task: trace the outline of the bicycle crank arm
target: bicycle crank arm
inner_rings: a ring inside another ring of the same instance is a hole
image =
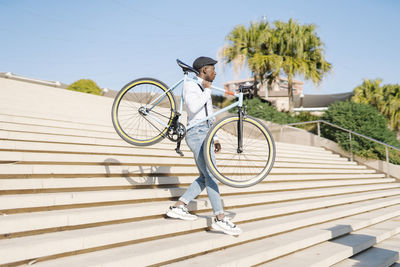
[[[175,150],[179,155],[183,157],[185,155],[183,153],[180,149],[181,141],[178,141],[177,144],[177,148],[176,146]]]

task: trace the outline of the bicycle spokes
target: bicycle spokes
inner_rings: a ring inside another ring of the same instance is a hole
[[[266,128],[261,124],[251,118],[244,118],[241,127],[238,116],[232,116],[218,122],[210,131],[210,133],[206,140],[206,144],[205,153],[207,165],[212,173],[221,181],[232,186],[239,187],[249,186],[263,179],[269,173],[275,154],[275,150],[272,138]],[[217,136],[222,148],[219,153],[212,153],[212,139]],[[241,147],[238,141],[240,135],[242,134]]]
[[[116,97],[113,107],[113,123],[118,134],[126,141],[136,145],[149,145],[159,141],[164,137],[166,132],[172,121],[175,111],[175,102],[172,95],[166,91],[169,89],[159,81],[152,79],[139,79],[125,86]]]

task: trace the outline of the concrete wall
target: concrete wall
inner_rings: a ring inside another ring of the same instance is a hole
[[[56,119],[61,113],[63,118],[68,117],[75,119],[86,121],[96,118],[96,121],[103,121],[111,126],[111,111],[113,99],[111,98],[93,95],[85,93],[67,90],[55,87],[42,85],[0,77],[0,111],[6,114],[8,109],[17,110],[21,111],[24,115],[28,116],[33,113]]]
[[[328,139],[320,137],[316,135],[310,133],[302,129],[286,126],[282,126],[275,124],[268,123],[270,129],[276,141],[296,144],[316,146],[320,146],[339,154],[348,158],[352,158],[349,152],[345,151],[336,143]],[[388,173],[392,177],[400,179],[400,165],[391,164],[391,163],[388,164],[384,161],[377,160],[365,159],[361,157],[353,155],[354,161],[358,162],[371,168],[383,173]]]

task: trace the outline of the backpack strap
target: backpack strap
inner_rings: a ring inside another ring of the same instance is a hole
[[[207,118],[208,116],[207,104],[208,100],[204,105],[206,116]],[[204,92],[204,87],[203,89],[202,85],[198,84],[201,90]],[[207,124],[209,125],[209,120],[207,120]]]

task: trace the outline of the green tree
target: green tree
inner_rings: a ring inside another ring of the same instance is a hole
[[[247,110],[247,114],[264,120],[269,121],[280,124],[286,124],[295,122],[299,121],[289,113],[287,112],[282,112],[278,111],[275,107],[271,106],[267,103],[259,98],[251,98],[253,99],[246,100]]]
[[[245,102],[247,114],[257,118],[279,124],[287,124],[291,123],[308,121],[317,120],[321,118],[308,112],[301,112],[297,114],[286,112],[277,111],[276,107],[272,106],[267,102],[259,98],[254,98],[245,99],[244,103]],[[316,124],[309,124],[305,125],[299,125],[295,126],[317,134],[317,128]],[[232,113],[236,113],[238,109],[233,109],[235,110],[231,110]],[[231,104],[232,103],[226,103],[226,105]]]
[[[387,126],[387,120],[375,107],[362,103],[356,103],[352,101],[347,101],[345,102],[337,102],[329,106],[328,110],[323,114],[322,119],[342,127],[375,139],[400,148],[400,144],[396,139],[395,135]],[[385,148],[381,145],[363,138],[359,137],[353,135],[351,143],[352,149],[354,153],[364,157],[385,160]],[[349,133],[322,123],[321,130],[322,136],[337,142],[343,148],[348,151],[350,150],[350,146]],[[391,150],[390,155],[391,161],[396,164],[400,164],[400,153]]]
[[[102,90],[101,89],[93,80],[87,79],[81,79],[71,84],[66,88],[69,90],[77,91],[81,92],[88,93],[96,95],[100,95],[102,94]]]

